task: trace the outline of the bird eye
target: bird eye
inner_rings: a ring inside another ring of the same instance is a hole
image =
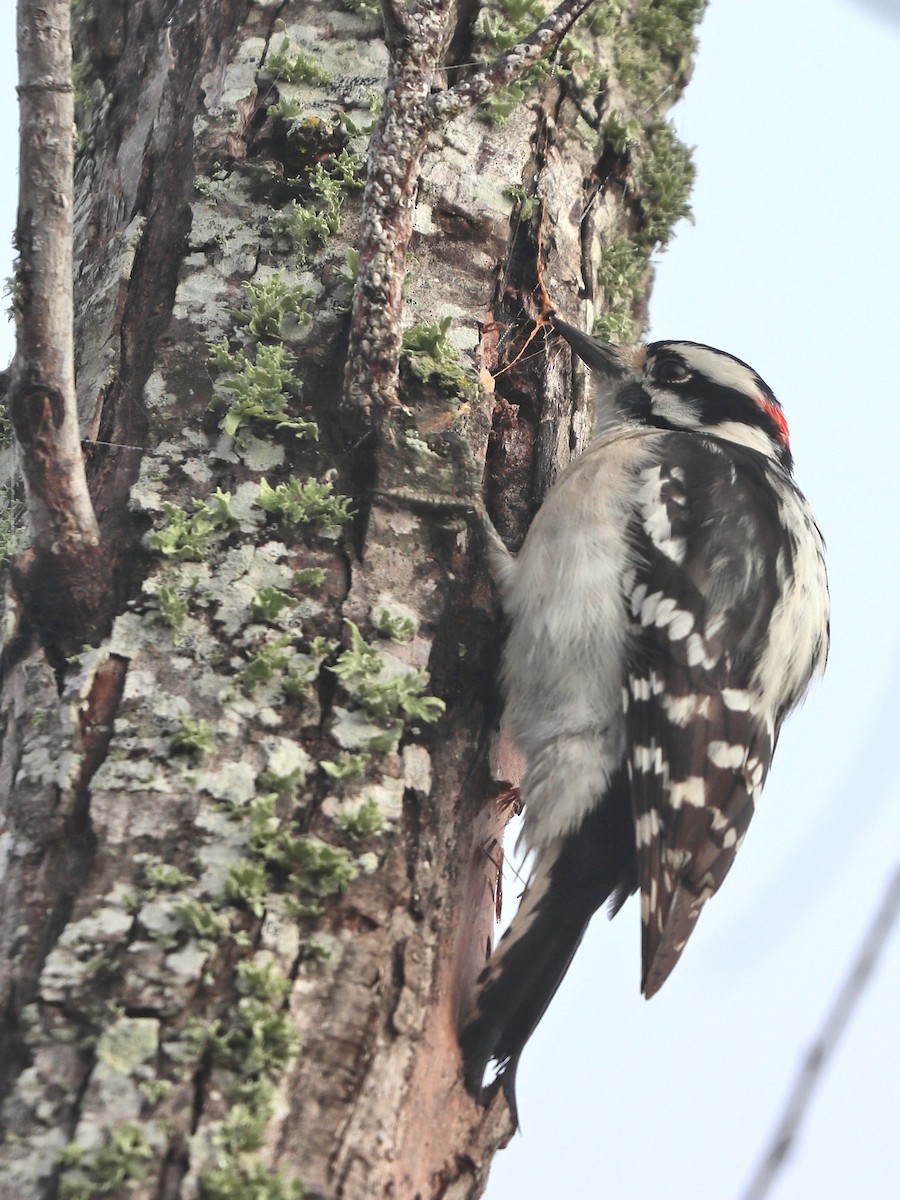
[[[654,365],[654,377],[659,383],[671,384],[682,383],[690,378],[691,373],[682,361],[676,358],[663,358]]]

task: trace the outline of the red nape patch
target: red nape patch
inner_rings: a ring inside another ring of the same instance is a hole
[[[780,439],[785,446],[789,446],[790,440],[788,423],[780,406],[774,403],[766,401],[760,398],[758,401],[763,409],[774,421],[778,427]]]

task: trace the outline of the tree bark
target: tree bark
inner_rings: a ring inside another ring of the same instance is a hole
[[[72,240],[74,121],[69,0],[46,0],[41,6],[19,3],[17,26],[21,123],[18,214],[16,240],[19,257],[16,277],[17,353],[12,369],[7,404],[18,447],[27,496],[31,543],[15,562],[16,587],[35,624],[41,629],[49,653],[58,657],[71,636],[91,631],[99,594],[108,587],[98,525],[87,487],[76,408],[73,347]]]
[[[685,210],[690,164],[660,118],[687,78],[699,3],[601,5],[566,50],[500,124],[461,108],[446,127],[435,117],[410,201],[410,254],[389,264],[388,357],[400,355],[399,389],[383,403],[358,368],[367,351],[360,299],[351,325],[354,266],[372,284],[372,176],[385,183],[386,156],[375,147],[364,208],[360,173],[397,50],[366,7],[201,0],[189,7],[156,0],[93,0],[75,10],[82,148],[76,171],[75,341],[79,416],[94,507],[115,567],[107,631],[64,662],[46,652],[28,605],[8,592],[0,704],[5,872],[0,927],[3,1008],[4,1196],[283,1197],[397,1198],[479,1196],[494,1153],[513,1132],[502,1096],[483,1110],[463,1090],[455,1031],[491,938],[503,822],[494,800],[516,771],[495,741],[498,616],[476,537],[439,507],[465,484],[442,433],[461,431],[485,472],[487,503],[514,548],[551,480],[589,438],[590,411],[567,351],[528,335],[540,276],[566,318],[621,334],[643,322],[650,256]],[[446,80],[459,84],[461,64],[499,53],[467,8],[434,44],[446,51]],[[431,512],[383,496],[404,489],[436,497]],[[348,340],[354,367],[342,392]]]

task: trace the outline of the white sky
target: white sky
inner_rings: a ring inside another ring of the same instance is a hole
[[[518,1075],[522,1133],[495,1160],[487,1200],[528,1200],[559,1195],[601,1200],[739,1200],[807,1045],[843,976],[900,852],[900,789],[896,694],[900,663],[900,538],[894,513],[900,424],[895,330],[897,319],[900,80],[900,6],[885,0],[712,0],[694,78],[676,114],[683,138],[697,147],[696,226],[685,225],[661,260],[652,306],[652,337],[685,337],[716,345],[749,361],[776,391],[790,420],[799,482],[813,503],[828,542],[834,609],[832,656],[826,680],[785,728],[761,808],[726,885],[707,907],[682,962],[658,997],[648,1004],[638,996],[639,917],[633,900],[613,924],[599,916],[524,1058]],[[900,1194],[900,938],[895,937],[811,1112],[798,1149],[774,1194],[779,1200],[849,1196],[893,1200]],[[14,12],[4,3],[0,17],[0,160],[9,164],[0,188],[0,228],[13,228],[15,197]],[[12,335],[0,320],[0,365],[12,355]],[[0,278],[11,274],[10,255],[0,245]]]

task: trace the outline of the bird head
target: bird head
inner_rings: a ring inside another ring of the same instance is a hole
[[[617,346],[603,343],[554,316],[553,327],[595,374],[599,402],[598,427],[601,434],[623,424],[700,433],[739,443],[775,459],[788,472],[792,465],[787,422],[776,396],[756,371],[737,357],[703,344],[679,339]]]

